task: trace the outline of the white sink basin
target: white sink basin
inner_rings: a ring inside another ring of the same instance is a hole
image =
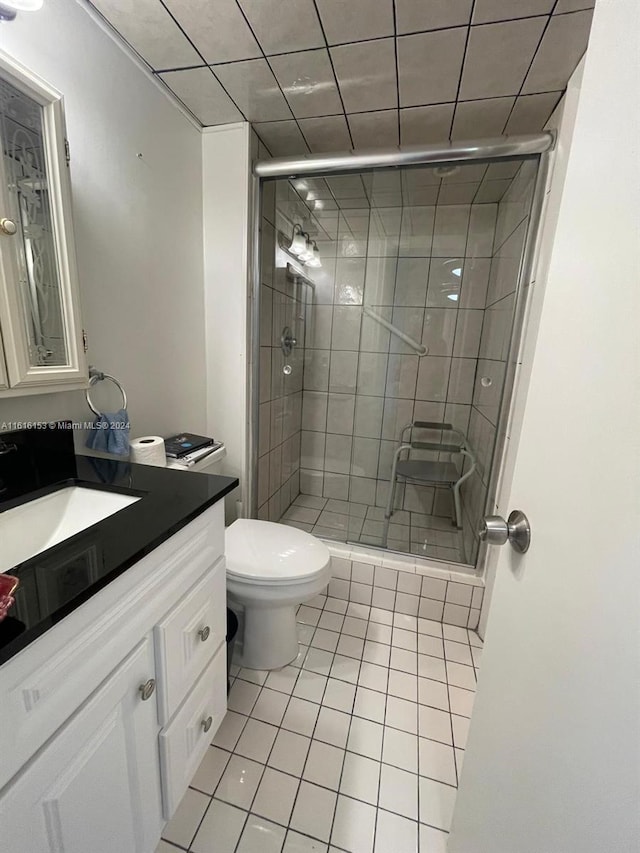
[[[53,493],[0,513],[0,572],[5,571],[61,542],[135,502],[141,498],[111,492],[74,486],[69,486]]]

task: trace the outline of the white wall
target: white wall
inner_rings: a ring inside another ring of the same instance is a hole
[[[202,180],[200,132],[141,69],[88,14],[86,5],[72,0],[47,0],[40,12],[20,14],[14,22],[0,24],[0,47],[64,93],[70,147],[74,216],[84,323],[89,335],[89,362],[120,379],[128,392],[133,436],[148,433],[168,434],[183,428],[197,432],[206,429],[205,394],[205,346],[202,247]],[[82,391],[0,400],[0,420],[68,418],[91,419]],[[110,406],[117,403],[117,396],[107,396],[95,398]]]
[[[202,134],[205,304],[207,392],[207,428],[209,433],[225,443],[227,451],[225,473],[244,479],[246,466],[247,428],[247,305],[250,162],[252,151],[252,137],[248,122],[205,129]],[[227,522],[234,518],[233,502],[227,501]],[[234,492],[233,501],[240,499],[242,494]]]
[[[519,442],[509,506],[526,510],[532,522],[532,549],[521,558],[508,548],[501,548],[492,609],[449,848],[449,853],[631,853],[640,850],[640,743],[640,658],[638,642],[639,555],[640,363],[638,346],[640,173],[638,103],[640,96],[640,7],[635,0],[597,0],[555,238],[550,250],[549,270],[522,425],[511,434]]]

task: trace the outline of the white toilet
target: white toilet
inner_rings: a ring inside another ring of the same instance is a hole
[[[330,554],[325,544],[310,534],[296,528],[276,523],[249,519],[238,519],[226,529],[227,592],[231,603],[242,606],[244,613],[244,628],[242,652],[242,662],[245,667],[264,670],[280,668],[295,660],[298,654],[298,642],[296,626],[296,608],[302,603],[314,597],[328,585],[331,574]],[[172,461],[168,467],[211,474],[220,474],[226,451],[224,446],[189,468]]]
[[[279,668],[295,660],[298,654],[298,642],[296,626],[296,608],[302,603],[314,597],[328,585],[331,573],[330,554],[325,544],[310,534],[296,528],[276,523],[251,519],[238,519],[226,529],[227,590],[230,600],[244,607],[244,629],[242,662],[245,667],[264,670]]]

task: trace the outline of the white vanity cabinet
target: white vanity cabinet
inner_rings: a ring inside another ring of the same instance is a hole
[[[22,853],[154,853],[164,822],[172,816],[226,711],[226,600],[223,503],[219,501],[0,668],[3,725],[0,729],[0,848]]]

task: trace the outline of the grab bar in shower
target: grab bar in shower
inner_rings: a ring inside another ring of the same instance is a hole
[[[412,338],[384,318],[379,315],[367,306],[363,306],[363,313],[365,314],[388,330],[392,334],[399,338],[409,346],[420,356],[425,356],[428,352],[428,347],[418,343]]]

